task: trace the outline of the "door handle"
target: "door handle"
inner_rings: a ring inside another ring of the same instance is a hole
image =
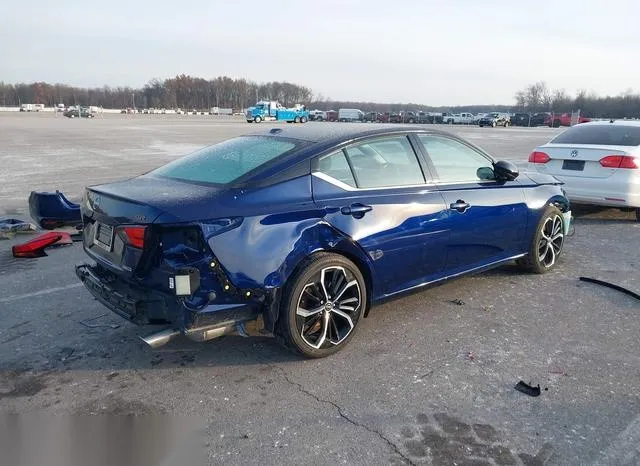
[[[372,206],[356,203],[341,208],[341,213],[344,215],[350,215],[356,218],[361,218],[368,212],[372,210]]]
[[[455,210],[461,213],[463,213],[472,206],[468,203],[463,200],[458,200],[454,203],[450,204],[450,208],[451,210]]]

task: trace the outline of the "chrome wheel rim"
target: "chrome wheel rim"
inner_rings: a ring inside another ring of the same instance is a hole
[[[298,299],[296,309],[296,323],[299,334],[305,343],[315,349],[327,348],[338,345],[344,341],[354,329],[360,314],[361,304],[361,291],[355,276],[344,268],[339,266],[325,267],[312,277],[304,287]]]
[[[541,236],[538,245],[538,261],[546,268],[552,267],[555,263],[562,250],[564,237],[563,230],[563,223],[561,218],[558,214],[548,218],[547,218],[541,229]]]

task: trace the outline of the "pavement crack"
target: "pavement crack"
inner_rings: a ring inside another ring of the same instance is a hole
[[[394,443],[379,431],[353,419],[346,414],[340,405],[330,400],[323,399],[308,390],[301,384],[290,379],[286,371],[282,368],[276,365],[270,365],[280,371],[287,383],[297,388],[301,392],[317,401],[317,402],[327,404],[335,408],[341,418],[352,425],[363,429],[377,436],[382,440],[387,443],[394,453],[401,457],[404,461],[410,465],[415,466],[414,462],[399,450],[396,444]]]

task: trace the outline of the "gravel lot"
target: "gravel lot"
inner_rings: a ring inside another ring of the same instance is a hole
[[[325,360],[305,361],[281,349],[271,338],[227,337],[202,344],[179,340],[152,352],[136,338],[151,332],[122,321],[90,298],[73,274],[73,265],[86,260],[79,245],[53,250],[44,259],[12,259],[10,247],[24,238],[0,241],[0,413],[79,413],[144,414],[155,425],[166,426],[186,418],[188,437],[200,439],[209,463],[261,464],[638,464],[640,460],[640,339],[640,302],[613,290],[577,281],[581,275],[604,279],[640,292],[640,227],[630,214],[612,210],[580,209],[559,268],[547,275],[523,275],[510,266],[416,293],[375,308],[347,349]],[[204,116],[108,115],[91,120],[72,120],[47,114],[0,114],[0,214],[25,217],[29,191],[60,189],[76,200],[85,185],[137,175],[198,147],[255,129],[241,119]],[[560,131],[555,129],[447,127],[496,155],[523,165],[530,151]],[[171,447],[160,432],[140,454],[152,457]],[[519,380],[542,386],[542,395],[534,399],[512,389]],[[79,322],[96,317],[92,323],[120,325],[87,328]]]

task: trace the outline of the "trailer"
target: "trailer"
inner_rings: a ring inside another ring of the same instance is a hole
[[[307,122],[309,118],[309,114],[304,105],[297,104],[292,108],[286,108],[275,101],[258,101],[256,105],[247,109],[245,114],[247,122],[252,123],[259,123],[263,121],[283,121],[297,123],[303,123]]]

